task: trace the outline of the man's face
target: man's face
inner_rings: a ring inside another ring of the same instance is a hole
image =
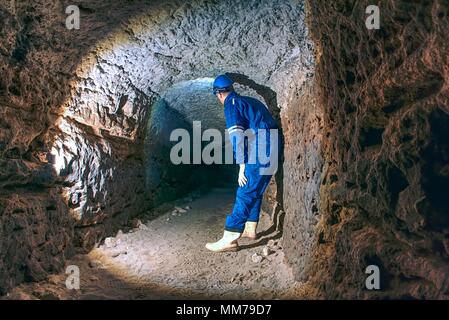
[[[224,102],[226,97],[226,93],[222,92],[218,92],[216,95],[221,104],[224,105]]]

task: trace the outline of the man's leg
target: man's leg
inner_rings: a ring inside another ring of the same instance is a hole
[[[250,209],[252,207],[255,200],[254,194],[254,187],[251,182],[254,180],[249,178],[246,171],[245,174],[247,177],[248,181],[246,185],[237,189],[236,200],[232,214],[228,215],[226,219],[225,230],[222,239],[214,243],[207,243],[206,248],[211,251],[216,252],[220,252],[236,250],[238,246],[237,239],[239,239],[245,227],[245,223],[249,215]]]
[[[245,225],[249,217],[251,212],[256,205],[258,209],[254,212],[259,212],[262,196],[268,184],[271,177],[260,175],[259,166],[247,165],[245,169],[245,175],[247,178],[247,183],[245,186],[237,188],[236,200],[233,211],[226,219],[225,231],[222,239],[214,243],[210,243],[206,244],[206,248],[211,251],[218,252],[233,250],[237,248],[237,239],[240,238],[245,229]]]
[[[232,213],[226,217],[225,230],[233,232],[237,232],[242,233],[245,227],[245,224],[248,219],[251,209],[257,199],[250,193],[251,186],[249,186],[249,180],[246,185],[237,189],[236,199],[234,207]]]
[[[243,233],[241,237],[253,239],[253,240],[257,239],[257,228],[260,216],[261,207],[263,199],[263,195],[266,189],[269,184],[271,176],[261,176],[261,188],[257,191],[259,191],[258,198],[254,202],[253,206],[251,207],[247,221],[245,224],[245,228]]]
[[[258,222],[259,220],[262,202],[263,200],[263,196],[270,182],[272,176],[261,176],[261,185],[260,192],[258,195],[257,199],[255,200],[254,204],[251,208],[247,221],[254,222]]]
[[[260,213],[262,202],[262,198],[257,198],[254,205],[251,209],[249,216],[247,220],[249,222],[258,222],[259,220]]]
[[[246,185],[237,189],[236,202],[232,214],[227,217],[226,222],[225,229],[229,231],[242,232],[245,228],[245,223],[248,221],[258,222],[263,195],[270,181],[271,176],[265,175],[260,175],[259,166],[247,165],[245,172],[248,181]]]

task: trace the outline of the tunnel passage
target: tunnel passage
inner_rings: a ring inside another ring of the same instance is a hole
[[[447,4],[440,1],[413,2],[398,0],[382,2],[382,29],[368,31],[362,18],[370,1],[307,1],[307,6],[301,1],[153,1],[149,3],[95,0],[82,2],[84,23],[78,32],[68,31],[64,26],[64,1],[19,2],[15,11],[1,4],[0,81],[1,103],[0,287],[2,293],[19,282],[40,280],[62,268],[65,259],[73,254],[74,247],[87,249],[154,203],[146,187],[158,185],[159,173],[152,173],[145,150],[152,112],[158,109],[165,94],[179,84],[229,71],[256,91],[262,86],[274,91],[285,143],[282,176],[268,192],[269,207],[279,213],[284,212],[283,248],[296,279],[308,280],[319,289],[322,297],[347,298],[412,297],[448,298],[448,257],[447,202],[439,187],[447,186],[447,119],[448,109]],[[383,273],[383,292],[364,291],[365,266],[378,263]]]
[[[83,38],[81,52],[60,58],[60,68],[65,69],[69,60],[73,77],[55,90],[59,103],[50,104],[52,110],[47,128],[39,134],[34,153],[43,155],[37,161],[41,167],[41,161],[53,166],[56,186],[51,186],[61,201],[55,211],[62,216],[67,209],[71,221],[60,228],[65,238],[64,245],[55,251],[61,261],[71,254],[72,246],[87,250],[120,227],[158,203],[177,196],[190,187],[191,177],[196,176],[192,167],[185,169],[167,164],[165,157],[154,150],[167,149],[162,140],[176,122],[187,127],[203,105],[189,100],[179,104],[175,95],[193,88],[205,78],[211,78],[221,73],[243,75],[259,86],[264,86],[277,94],[275,106],[265,101],[273,109],[285,110],[298,108],[290,105],[293,96],[298,95],[305,82],[312,78],[314,66],[313,45],[309,39],[305,19],[304,3],[285,1],[244,1],[237,3],[230,1],[213,2],[199,0],[186,3],[179,1],[164,1],[143,5],[132,4],[127,11],[111,17],[106,21],[96,21],[96,14],[87,14],[85,27],[77,33],[59,30],[68,40],[65,46],[76,47]],[[4,267],[2,288],[23,280],[22,269],[16,265],[25,263],[25,273],[32,274],[27,279],[38,279],[62,265],[50,259],[48,250],[28,243],[26,235],[21,241],[40,258],[35,260],[19,259]],[[215,116],[209,111],[201,113],[201,119],[207,121],[215,119],[214,126],[223,120],[223,114]],[[262,98],[256,88],[242,84],[238,92]],[[93,13],[102,8],[100,3],[93,2],[82,6],[90,8]],[[129,21],[112,30],[109,26],[127,16]],[[290,203],[297,197],[295,185],[291,185]],[[269,192],[266,199],[276,202],[284,201]],[[7,210],[13,211],[18,202],[9,202]],[[104,29],[94,29],[95,23],[103,23]],[[198,168],[206,176],[207,171],[215,168]],[[292,256],[298,256],[292,244],[290,251]],[[22,135],[34,134],[33,127]],[[17,279],[6,285],[5,281],[11,278]],[[24,232],[34,232],[30,225]],[[13,150],[14,142],[6,148]],[[195,95],[184,95],[192,100]]]
[[[199,124],[198,129],[200,136],[201,154],[208,144],[211,148],[216,145],[221,151],[222,156],[225,152],[224,140],[202,141],[204,132],[209,129],[218,130],[224,137],[225,131],[225,122],[223,108],[211,91],[213,78],[199,78],[178,83],[167,89],[154,103],[151,107],[146,137],[144,144],[146,176],[146,188],[154,199],[154,205],[173,200],[181,197],[190,191],[200,188],[207,190],[212,187],[230,187],[234,185],[236,171],[234,166],[224,164],[224,155],[221,162],[209,164],[202,159],[200,164],[196,164],[193,159],[194,137],[193,130],[194,122]],[[187,163],[181,164],[175,164],[171,158],[172,149],[181,141],[171,139],[173,131],[182,129],[189,133],[189,150]]]
[[[244,74],[257,83],[261,82],[283,92],[284,96],[278,99],[279,107],[284,103],[285,97],[295,86],[282,80],[284,72],[296,72],[302,75],[303,82],[311,71],[310,47],[305,46],[306,37],[297,37],[282,31],[281,22],[277,20],[278,28],[268,30],[261,4],[250,3],[244,8],[225,8],[223,3],[218,6],[198,7],[184,13],[188,17],[180,16],[181,23],[188,23],[184,20],[194,16],[193,22],[189,22],[190,31],[186,33],[178,28],[180,21],[171,19],[154,22],[154,16],[141,16],[126,28],[111,36],[98,46],[92,65],[81,65],[78,70],[79,80],[74,85],[74,96],[67,104],[64,118],[75,119],[75,127],[80,123],[108,138],[106,142],[108,151],[95,157],[94,163],[101,163],[99,169],[87,176],[87,180],[78,179],[85,191],[77,189],[70,192],[69,198],[75,193],[93,203],[81,209],[80,223],[83,227],[90,225],[94,227],[111,213],[115,217],[114,224],[126,220],[129,214],[138,214],[142,202],[151,205],[154,201],[143,187],[150,186],[157,166],[146,165],[147,155],[143,154],[145,137],[150,146],[153,138],[147,135],[155,126],[148,128],[146,120],[155,105],[160,96],[172,110],[181,105],[175,102],[176,88],[189,81],[234,70],[236,74]],[[215,23],[205,19],[203,11],[212,9],[233,16],[242,15],[242,24],[248,28],[264,28],[262,33],[253,32],[247,35],[223,33],[220,28],[224,28],[225,18]],[[284,28],[292,28],[291,23],[305,32],[305,25],[296,19],[304,13],[300,5],[292,12],[287,13],[291,8],[288,3],[276,5],[265,3],[267,7],[274,6],[278,12],[282,12],[287,23]],[[199,108],[205,108],[204,104],[186,100],[178,114],[188,110],[190,122]],[[248,22],[241,11],[249,10],[261,16],[261,20]],[[86,233],[82,231],[80,243],[91,244],[95,238],[91,233],[85,242]],[[263,37],[255,47],[252,36]],[[275,51],[271,43],[274,38],[279,43]],[[203,110],[202,121],[212,114]],[[126,183],[116,184],[117,179],[121,179],[121,173]],[[137,190],[129,189],[128,185],[137,186]],[[117,154],[122,155],[121,160],[117,159]],[[306,58],[302,51],[309,52]],[[182,172],[183,168],[177,168],[177,172]],[[120,176],[113,176],[117,171]],[[208,28],[203,27],[208,22]],[[118,150],[113,150],[114,144]],[[86,62],[92,61],[87,57]],[[165,119],[158,121],[164,123]]]

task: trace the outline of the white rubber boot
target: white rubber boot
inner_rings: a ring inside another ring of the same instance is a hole
[[[242,235],[242,237],[250,238],[250,239],[254,240],[257,238],[257,234],[256,231],[258,223],[256,222],[248,222],[250,221],[246,222],[244,231]]]
[[[214,243],[207,243],[206,246],[207,249],[214,252],[220,252],[235,251],[238,249],[238,245],[237,240],[241,237],[241,233],[226,231],[224,231],[223,238],[218,241]]]

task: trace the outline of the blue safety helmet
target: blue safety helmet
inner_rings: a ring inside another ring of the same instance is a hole
[[[219,92],[224,92],[229,91],[229,90],[232,86],[234,82],[227,76],[225,75],[219,75],[215,80],[213,84],[213,94],[215,95]]]

